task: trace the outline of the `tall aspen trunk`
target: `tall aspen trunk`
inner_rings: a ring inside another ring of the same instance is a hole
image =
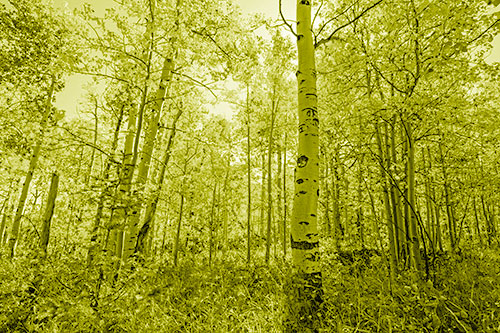
[[[360,140],[358,143],[357,151],[358,157],[358,173],[357,182],[358,180],[357,189],[357,207],[356,212],[357,216],[356,220],[357,238],[358,244],[361,248],[365,248],[364,225],[363,202],[363,193],[362,189],[364,181],[363,172],[362,168],[364,160],[364,153],[361,152],[361,138],[362,128],[361,115],[358,120],[359,122],[359,134]]]
[[[266,240],[266,245],[265,260],[266,264],[269,264],[270,256],[270,250],[272,239],[272,207],[273,209],[272,200],[272,154],[273,136],[275,116],[277,111],[278,102],[274,100],[274,95],[273,100],[271,114],[271,120],[269,138],[268,147],[267,170],[267,196],[268,194],[267,202],[267,217]]]
[[[8,202],[9,198],[7,198],[4,200],[4,204],[2,206],[2,217],[0,227],[0,248],[2,247],[3,243],[4,236],[6,227],[8,212]]]
[[[286,332],[306,332],[318,329],[319,322],[318,313],[323,300],[322,279],[319,252],[319,239],[317,217],[317,211],[319,191],[319,122],[317,106],[316,73],[315,58],[311,22],[311,1],[305,0],[297,0],[297,29],[298,69],[297,73],[298,89],[298,109],[299,129],[297,163],[295,174],[295,189],[293,215],[291,226],[291,244],[294,269],[294,284],[289,297],[289,313],[286,326]]]
[[[323,178],[323,187],[322,191],[324,191],[324,215],[326,226],[326,234],[327,236],[331,236],[331,232],[332,228],[331,229],[330,208],[330,197],[331,195],[329,183],[330,173],[330,167],[328,161],[328,160],[325,155],[323,155],[324,159]]]
[[[481,248],[483,247],[483,242],[480,229],[480,223],[479,216],[477,208],[476,199],[476,195],[474,194],[472,195],[473,203],[473,207],[475,219],[475,225],[476,237],[478,238],[478,242]],[[1,241],[0,243],[1,245]]]
[[[224,180],[222,192],[224,197],[223,196],[223,201],[219,200],[219,206],[223,202],[224,204],[222,210],[222,233],[223,231],[222,240],[223,244],[222,245],[222,250],[223,254],[222,257],[224,261],[226,258],[226,252],[228,248],[228,203],[230,195],[228,197],[228,186],[230,191],[229,181],[230,175],[230,158],[227,158],[226,173]]]
[[[430,157],[430,151],[429,154],[429,161],[426,161],[426,152],[424,148],[422,148],[422,156],[424,168],[424,174],[425,172],[424,179],[425,192],[426,214],[426,234],[429,241],[430,247],[431,252],[434,253],[435,249],[434,237],[435,233],[434,224],[434,215],[432,207],[432,200],[430,188],[431,186],[430,175],[432,168]]]
[[[180,240],[181,226],[183,214],[184,200],[185,202],[184,194],[181,194],[181,197],[179,211],[179,216],[176,231],[176,235],[174,243],[173,255],[174,261],[174,266],[177,266],[178,260],[178,256]]]
[[[275,234],[275,243],[282,241],[279,239],[283,233],[282,215],[282,184],[281,186],[282,180],[282,151],[281,146],[278,145],[276,150],[277,168],[276,181],[277,197],[276,206],[277,214],[276,221],[277,227],[277,231]]]
[[[340,245],[344,238],[345,231],[342,223],[341,204],[342,206],[341,195],[341,181],[342,179],[341,172],[339,172],[340,158],[340,148],[336,146],[334,154],[334,161],[332,166],[333,172],[333,199],[332,197],[334,223],[335,233],[335,245],[337,250],[340,250]]]
[[[18,241],[21,221],[29,189],[37,164],[44,138],[49,116],[52,108],[52,98],[55,88],[55,78],[52,77],[51,85],[49,90],[43,115],[40,125],[40,131],[34,148],[32,152],[29,167],[26,175],[17,207],[8,244],[9,254],[11,259],[14,257],[15,247]]]
[[[403,121],[402,122],[401,134],[403,143],[403,157],[402,159],[404,163],[404,179],[402,197],[403,202],[404,222],[404,226],[402,226],[404,232],[403,245],[403,256],[406,264],[411,264],[411,260],[410,229],[411,212],[410,210],[409,195],[409,172],[408,168],[409,164],[409,151],[408,140],[405,125]]]
[[[216,211],[215,213],[216,202],[217,182],[215,182],[212,197],[212,201],[210,217],[209,221],[209,268],[212,268],[212,263],[214,248],[214,239],[213,235],[215,226],[215,222],[216,218],[215,219]]]
[[[124,113],[124,104],[120,109],[120,113],[119,113],[111,144],[110,154],[107,159],[104,169],[102,173],[103,177],[103,188],[99,196],[97,209],[91,233],[90,243],[87,255],[87,265],[91,266],[97,247],[99,234],[99,230],[103,213],[105,199],[108,194],[109,196],[109,186],[108,182],[109,180],[111,167],[114,161],[116,155],[116,151],[118,144],[119,134]]]
[[[287,249],[287,184],[286,180],[287,172],[286,174],[287,158],[287,131],[285,127],[285,132],[283,150],[283,222],[282,220],[283,226],[283,237],[282,241],[283,245],[283,258],[286,259]]]
[[[451,250],[454,250],[456,245],[456,222],[454,216],[454,212],[452,204],[450,188],[448,181],[447,172],[445,165],[444,157],[442,149],[442,144],[440,141],[439,145],[439,149],[441,160],[442,165],[443,181],[443,186],[445,197],[446,210],[448,219],[448,223],[450,243]]]
[[[441,233],[440,211],[440,205],[436,204],[434,206],[435,211],[436,233],[436,237],[435,241],[437,245],[440,252],[443,252],[442,231]]]
[[[403,212],[401,200],[401,192],[400,194],[401,186],[395,175],[392,177],[391,188],[391,197],[393,204],[393,216],[395,216],[395,227],[396,231],[395,236],[395,241],[397,250],[397,254],[398,262],[401,262],[401,258],[403,258],[405,252],[404,250],[406,242],[405,229],[405,222],[403,218]],[[391,120],[391,136],[390,140],[392,160],[392,165],[397,165],[396,143],[396,115],[394,115]]]
[[[12,181],[9,188],[8,194],[2,205],[2,218],[0,226],[0,248],[2,248],[5,241],[6,241],[7,235],[6,230],[7,226],[7,222],[10,218],[10,214],[12,213],[13,199],[15,191],[15,188],[19,181],[19,179]]]
[[[159,87],[156,94],[154,107],[152,109],[149,120],[144,142],[143,149],[141,153],[141,159],[138,168],[138,174],[136,184],[139,193],[142,193],[147,180],[154,146],[158,130],[161,111],[165,97],[165,93],[172,77],[173,63],[172,59],[166,57],[163,67]],[[133,213],[128,220],[127,231],[125,241],[123,258],[126,260],[134,253],[137,243],[137,227],[140,217],[140,213],[142,205],[138,204],[137,207],[133,207],[134,212]]]
[[[15,211],[16,192],[15,188],[12,194],[12,198],[10,200],[10,205],[9,205],[7,214],[9,214],[5,217],[6,221],[3,234],[3,239],[1,244],[0,242],[0,246],[4,247],[7,243],[9,238],[8,227],[8,225],[13,219]],[[20,181],[20,179],[18,179],[16,183],[16,185],[18,185]]]
[[[266,176],[267,171],[265,157],[265,153],[263,148],[261,156],[262,158],[261,166],[262,180],[261,186],[260,209],[259,235],[260,238],[264,238],[264,226],[266,225],[265,221],[266,203],[266,184],[267,174]]]
[[[250,120],[251,122],[249,103],[250,94],[249,90],[249,86],[247,83],[246,90],[246,109],[247,117],[246,121],[247,133],[247,145],[246,149],[247,157],[247,193],[248,197],[247,206],[247,263],[249,266],[251,259],[251,217],[252,213],[251,200],[251,144],[250,133],[251,135],[250,126]]]
[[[408,151],[408,200],[410,217],[409,220],[409,233],[411,261],[413,269],[417,271],[421,269],[421,264],[419,242],[417,224],[418,222],[416,212],[417,208],[416,206],[415,183],[415,144],[413,136],[413,126],[410,120],[406,124],[407,133]]]
[[[144,221],[140,230],[137,237],[137,243],[135,251],[138,252],[142,252],[144,248],[144,241],[147,237],[150,227],[155,215],[159,199],[162,189],[166,172],[167,167],[171,156],[171,152],[173,145],[176,132],[176,126],[177,122],[182,114],[183,110],[180,108],[174,118],[172,122],[171,132],[166,145],[165,150],[164,157],[160,172],[156,181],[156,188],[153,197],[149,202],[146,207]]]
[[[89,184],[90,180],[92,177],[95,155],[97,145],[98,131],[98,103],[96,98],[94,101],[95,102],[94,115],[94,130],[93,145],[89,165],[88,171],[87,171],[85,183]]]
[[[388,232],[389,240],[389,262],[391,282],[393,282],[395,277],[397,273],[397,266],[396,249],[394,231],[394,221],[391,209],[389,193],[388,186],[387,171],[384,166],[388,165],[387,160],[391,158],[386,153],[384,156],[384,151],[380,132],[379,127],[378,120],[375,125],[376,137],[380,161],[381,183],[383,194],[383,199],[385,210],[386,223]],[[385,131],[387,134],[387,124],[385,124]]]
[[[59,178],[58,173],[54,172],[51,179],[50,188],[48,195],[47,202],[44,215],[42,221],[42,230],[40,238],[40,249],[42,257],[45,257],[47,253],[47,247],[49,242],[50,230],[51,222],[54,210],[56,197],[57,197],[58,186],[59,182]]]
[[[116,256],[122,260],[123,248],[123,243],[125,224],[129,218],[130,208],[130,195],[131,183],[135,165],[134,162],[134,154],[133,147],[136,130],[136,126],[137,114],[135,108],[130,108],[129,115],[123,153],[123,159],[119,175],[118,198],[118,206],[116,210],[119,225],[118,232],[116,252]],[[118,264],[116,268],[120,268]]]

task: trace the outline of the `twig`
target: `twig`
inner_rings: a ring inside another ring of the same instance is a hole
[[[492,23],[492,24],[476,37],[467,43],[468,44],[470,44],[482,37],[482,36],[497,24],[500,20],[500,19],[497,19],[496,21]]]
[[[334,35],[339,31],[346,27],[355,22],[359,19],[370,10],[375,7],[379,4],[383,2],[383,0],[380,0],[368,7],[359,14],[353,19],[337,28],[331,33],[329,37],[321,39],[321,40],[315,43],[314,47],[317,48],[323,44],[324,44],[334,39]]]
[[[207,89],[216,99],[217,101],[218,97],[215,93],[214,93],[212,89],[205,84],[185,74],[174,71],[172,71],[173,74],[177,74],[177,75],[185,77],[203,87]]]
[[[279,11],[281,18],[284,23],[289,29],[294,36],[297,37],[298,37],[297,33],[294,31],[292,27],[285,18],[282,12],[282,0],[279,0]]]

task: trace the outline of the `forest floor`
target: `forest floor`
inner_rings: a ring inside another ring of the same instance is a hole
[[[225,264],[218,263],[210,269],[205,265],[196,264],[186,256],[176,269],[164,262],[147,263],[115,278],[109,264],[88,270],[84,259],[70,257],[46,260],[19,258],[14,260],[0,259],[0,332],[281,332],[286,289],[290,274],[289,266],[278,260],[268,267],[264,265],[245,266],[229,259]],[[339,254],[325,253],[323,263],[324,299],[321,332],[500,332],[500,256],[496,250],[470,250],[454,256],[444,255],[434,260],[428,281],[420,280],[407,271],[400,272],[392,284],[389,279],[384,258],[374,254],[367,258],[354,258],[351,262],[339,259]]]

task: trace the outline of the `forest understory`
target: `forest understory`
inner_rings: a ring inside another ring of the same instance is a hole
[[[0,332],[283,332],[284,303],[288,301],[286,287],[291,278],[289,262],[284,262],[278,258],[269,266],[262,261],[249,266],[240,264],[244,260],[235,253],[229,253],[225,262],[217,260],[211,268],[188,253],[183,253],[179,268],[166,260],[138,263],[130,272],[124,271],[115,277],[108,261],[90,270],[79,255],[54,255],[41,262],[34,252],[32,257],[19,258],[12,262],[6,259],[1,259]],[[337,253],[328,247],[329,243],[326,239],[323,251],[323,276],[324,300],[318,332],[500,332],[500,256],[497,249],[482,251],[466,248],[459,254],[443,253],[432,259],[429,279],[418,279],[408,270],[402,271],[391,285],[387,260],[372,251],[344,251]]]

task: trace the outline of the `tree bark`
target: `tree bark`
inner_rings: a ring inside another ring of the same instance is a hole
[[[250,97],[249,86],[247,83],[246,90],[246,108],[247,118],[246,122],[247,132],[247,145],[246,149],[247,157],[247,193],[248,197],[247,206],[247,265],[249,265],[251,260],[251,217],[252,213],[251,200],[251,141],[250,134],[251,136],[250,125],[251,120],[250,113],[250,109],[249,105],[250,101],[249,99]]]
[[[125,105],[122,105],[117,121],[111,145],[110,154],[107,159],[103,172],[103,184],[104,188],[100,192],[97,209],[91,233],[90,243],[87,255],[87,265],[90,266],[94,258],[98,241],[99,234],[99,230],[103,213],[105,199],[108,194],[109,196],[109,186],[108,182],[110,174],[111,167],[115,158],[116,150],[118,145],[118,141],[121,124],[123,119]]]
[[[400,189],[401,191],[400,183],[397,178],[397,175],[393,173],[392,177],[391,188],[391,197],[393,205],[393,215],[395,218],[395,226],[396,232],[395,234],[396,252],[399,263],[404,254],[404,250],[406,242],[405,233],[405,223],[403,217],[403,213],[401,201],[401,196]],[[396,116],[394,115],[391,120],[390,146],[392,158],[392,165],[397,166],[396,141]],[[388,170],[392,170],[391,168]]]
[[[19,181],[19,179],[16,180],[12,180],[11,184],[10,185],[8,194],[2,205],[2,214],[3,212],[0,228],[0,247],[1,249],[3,245],[6,240],[7,236],[6,230],[7,226],[7,222],[12,212],[12,205],[13,207],[12,199],[14,196],[14,190]]]
[[[178,256],[180,240],[180,236],[182,219],[183,214],[184,200],[185,202],[184,194],[181,193],[181,197],[179,211],[179,215],[176,232],[176,233],[173,256],[174,260],[174,266],[177,266],[178,260]]]
[[[283,221],[282,219],[283,227],[283,257],[285,260],[287,253],[287,212],[287,185],[286,178],[287,174],[286,172],[287,158],[286,153],[287,155],[287,131],[285,127],[284,143],[283,148]]]
[[[156,137],[158,131],[160,116],[167,88],[171,80],[173,67],[173,61],[169,58],[165,58],[160,81],[159,87],[156,93],[155,103],[150,116],[144,142],[143,149],[141,153],[141,159],[139,163],[137,181],[136,183],[138,196],[142,193],[148,177],[149,169]],[[125,241],[123,258],[126,260],[134,253],[137,243],[137,227],[140,217],[140,213],[142,205],[138,204],[133,207],[134,211],[128,220],[127,230]]]
[[[37,164],[44,138],[49,116],[52,108],[52,98],[55,88],[55,79],[53,76],[52,79],[51,86],[49,90],[45,107],[40,125],[40,131],[36,141],[36,143],[32,153],[29,166],[22,189],[13,223],[8,245],[10,258],[13,259],[15,252],[15,247],[18,241],[21,220],[29,189]]]
[[[51,179],[50,188],[48,195],[47,202],[44,215],[42,221],[42,230],[40,240],[40,249],[42,257],[45,257],[47,253],[47,248],[49,241],[51,221],[53,214],[55,206],[55,202],[57,195],[59,180],[58,173],[54,172]]]
[[[451,249],[454,250],[456,243],[456,222],[454,216],[454,214],[451,197],[450,188],[448,181],[448,177],[443,154],[442,148],[442,144],[440,141],[439,146],[439,150],[441,159],[442,167],[443,178],[444,182],[443,181],[443,186],[445,197],[446,210],[448,219],[448,223],[450,243]]]
[[[383,194],[383,199],[385,210],[386,223],[388,232],[389,240],[389,264],[390,270],[391,282],[393,282],[395,277],[397,273],[397,266],[396,249],[394,231],[394,222],[393,215],[391,210],[389,193],[388,186],[387,171],[384,167],[388,164],[387,161],[390,157],[388,155],[384,155],[384,151],[378,122],[375,123],[376,139],[378,148],[379,156],[379,160],[381,176],[381,183]],[[385,131],[387,134],[387,124],[385,124]]]
[[[215,182],[212,197],[212,201],[210,217],[209,222],[209,268],[212,268],[212,262],[214,247],[214,241],[213,232],[214,232],[216,217],[215,219],[216,211],[215,213],[216,202],[217,182]]]
[[[266,264],[269,264],[270,256],[270,250],[272,239],[272,189],[272,153],[273,137],[274,125],[275,117],[278,105],[278,101],[275,101],[274,96],[273,97],[272,107],[271,114],[271,120],[269,138],[268,147],[267,170],[267,196],[268,194],[267,203],[267,217],[266,240],[266,247],[265,258]]]
[[[155,215],[160,195],[162,190],[167,167],[171,156],[171,150],[173,146],[175,134],[176,134],[176,125],[183,111],[180,107],[176,115],[175,115],[172,123],[171,132],[166,145],[165,150],[164,157],[160,172],[158,176],[158,180],[156,182],[156,188],[153,197],[149,202],[146,208],[144,221],[138,235],[137,240],[137,244],[134,252],[143,252],[144,246],[144,241],[147,237],[150,227]]]
[[[127,133],[125,137],[122,165],[119,174],[119,185],[117,189],[117,206],[115,207],[118,230],[116,251],[116,255],[121,261],[123,253],[123,241],[125,229],[125,225],[131,211],[130,207],[131,203],[130,191],[132,178],[135,166],[134,161],[134,152],[133,148],[136,131],[136,125],[137,115],[136,110],[132,107],[129,112],[129,115],[127,127]],[[117,269],[121,266],[119,261],[117,264]]]
[[[406,125],[408,148],[408,203],[410,212],[409,225],[410,252],[412,265],[413,269],[417,271],[421,269],[421,265],[419,241],[417,227],[418,219],[417,221],[416,208],[415,181],[415,142],[413,136],[413,125],[409,119]]]
[[[297,28],[298,68],[297,74],[298,88],[298,114],[299,124],[298,155],[295,179],[295,189],[293,215],[291,227],[291,245],[294,268],[294,282],[290,295],[288,320],[286,324],[286,331],[292,332],[296,331],[303,332],[317,330],[319,319],[318,315],[323,299],[322,281],[319,252],[319,239],[317,219],[317,211],[319,191],[319,119],[317,107],[316,72],[315,59],[311,21],[311,1],[297,0]]]

